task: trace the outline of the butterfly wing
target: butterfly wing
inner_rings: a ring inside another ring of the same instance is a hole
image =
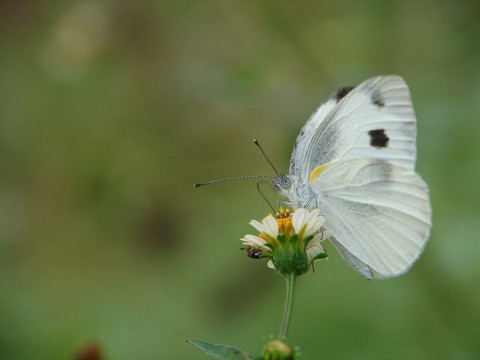
[[[431,225],[431,211],[427,187],[419,175],[412,170],[392,164],[391,162],[379,159],[347,159],[332,162],[317,168],[310,177],[310,185],[315,195],[316,204],[311,206],[318,206],[327,219],[326,228],[333,230],[335,237],[332,242],[347,262],[365,278],[387,278],[403,274],[420,255],[428,238]]]
[[[289,171],[290,175],[296,175],[298,176],[304,166],[304,161],[307,155],[307,149],[315,133],[322,123],[343,97],[345,97],[355,86],[347,86],[338,89],[327,98],[311,116],[300,132],[295,142],[290,163],[290,167]]]
[[[416,151],[415,143],[416,135],[416,121],[409,90],[405,82],[400,76],[380,76],[369,79],[349,91],[345,96],[336,98],[332,96],[317,110],[302,130],[295,144],[290,165],[290,175],[295,175],[299,177],[301,182],[307,182],[311,172],[318,166],[336,160],[350,158],[371,158],[388,160],[394,164],[413,170],[415,165]]]

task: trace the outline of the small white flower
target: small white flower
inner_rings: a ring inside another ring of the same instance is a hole
[[[254,219],[249,223],[261,234],[257,235],[246,235],[240,240],[248,247],[252,247],[261,250],[261,257],[267,257],[269,260],[267,265],[271,268],[275,268],[283,273],[292,271],[299,275],[307,271],[309,266],[314,260],[318,259],[320,254],[325,252],[321,242],[327,238],[333,235],[333,231],[321,229],[327,219],[320,215],[320,211],[317,209],[310,211],[304,208],[299,208],[292,215],[289,210],[284,211],[282,209],[276,214],[276,218],[272,215],[267,216],[260,222]]]

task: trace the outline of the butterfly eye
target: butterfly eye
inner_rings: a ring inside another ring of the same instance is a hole
[[[281,185],[283,187],[281,188],[288,189],[291,187],[292,183],[291,179],[289,177],[285,176],[282,179]]]

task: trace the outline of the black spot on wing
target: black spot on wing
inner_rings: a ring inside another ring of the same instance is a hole
[[[368,133],[370,137],[370,145],[377,148],[385,148],[388,146],[389,138],[386,133],[384,129],[375,129],[377,130],[372,130],[368,132]]]
[[[354,86],[348,86],[340,88],[331,96],[338,102],[344,97],[353,89],[356,87]]]
[[[379,92],[378,91],[374,91],[371,95],[371,100],[373,104],[380,108],[385,106],[385,102],[383,98]]]

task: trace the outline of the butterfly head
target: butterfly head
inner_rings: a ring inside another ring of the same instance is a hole
[[[276,191],[283,195],[288,197],[288,195],[292,188],[293,182],[292,178],[290,176],[283,174],[278,174],[278,176],[277,176],[272,179],[272,183],[275,190]]]

